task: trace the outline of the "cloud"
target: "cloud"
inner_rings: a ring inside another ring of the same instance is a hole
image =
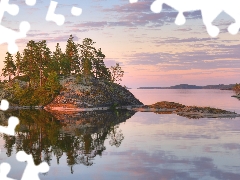
[[[212,158],[206,157],[197,157],[185,156],[184,157],[174,155],[172,152],[164,151],[156,151],[152,153],[148,153],[142,150],[136,150],[134,151],[130,150],[122,152],[111,152],[107,155],[112,156],[118,156],[118,166],[114,166],[107,164],[103,167],[107,171],[111,171],[124,173],[128,173],[128,178],[141,179],[155,179],[164,180],[177,179],[192,180],[196,180],[200,178],[209,179],[215,178],[221,180],[229,179],[236,180],[240,179],[240,173],[227,172],[219,168],[214,162]]]
[[[152,41],[156,44],[162,44],[163,42],[166,43],[190,43],[188,42],[193,43],[200,42],[204,43],[212,40],[212,38],[199,38],[195,37],[187,38],[181,38],[171,37],[167,37],[169,38],[164,38],[163,40],[163,38],[159,40],[160,39]],[[213,39],[216,40],[216,39],[217,38]]]
[[[94,28],[100,28],[96,30],[101,30],[102,28],[109,27],[144,27],[150,27],[152,28],[162,26],[165,24],[170,22],[173,23],[178,13],[177,11],[170,7],[165,4],[163,5],[163,9],[161,13],[153,13],[150,9],[150,7],[153,1],[148,0],[144,0],[137,3],[129,4],[131,3],[121,3],[121,4],[104,7],[99,8],[97,5],[99,13],[101,13],[108,16],[107,20],[101,21],[91,21],[79,23],[69,27]],[[189,12],[185,12],[184,15],[185,15],[187,19],[197,19],[201,18],[201,11],[193,11]]]
[[[225,50],[227,49],[222,49],[222,51],[215,51],[215,52],[204,50],[206,49],[200,50],[196,50],[191,52],[171,53],[165,53],[167,52],[159,53],[147,53],[149,52],[138,53],[132,54],[128,59],[127,64],[132,65],[149,65],[156,66],[156,65],[163,70],[178,70],[201,69],[210,69],[229,68],[229,69],[233,68],[240,67],[240,52],[236,50],[239,49],[233,46],[233,49]],[[188,40],[185,41],[188,42]]]

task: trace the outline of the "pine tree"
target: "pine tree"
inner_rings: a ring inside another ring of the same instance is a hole
[[[37,44],[36,42],[31,40],[31,41],[28,42],[26,48],[24,49],[22,62],[21,65],[23,74],[24,74],[31,79],[29,81],[29,85],[31,88],[32,83],[34,83],[37,78],[38,80],[39,72],[37,62]]]
[[[62,67],[60,65],[62,60],[64,56],[63,57],[63,53],[60,47],[59,43],[57,43],[55,51],[53,52],[52,59],[48,67],[50,69],[47,71],[51,72],[53,71],[57,73],[58,74],[62,74],[62,70],[61,72]]]
[[[37,66],[39,74],[39,78],[40,80],[39,85],[42,86],[43,84],[43,80],[46,79],[47,76],[49,72],[48,73],[48,68],[51,62],[51,52],[49,48],[47,47],[46,40],[44,40],[37,43],[36,55],[37,53]]]
[[[6,58],[5,56],[4,67],[2,70],[2,74],[4,77],[8,76],[9,78],[9,83],[11,80],[11,76],[14,75],[15,75],[16,67],[14,63],[12,53],[11,55],[8,51],[6,54],[7,54]]]
[[[63,56],[60,62],[60,67],[62,76],[63,75],[67,75],[71,74],[71,64],[68,58],[64,53]]]
[[[45,40],[37,42],[33,41],[29,41],[26,48],[24,49],[23,58],[21,65],[23,73],[29,77],[30,79],[30,86],[32,82],[36,86],[42,86],[43,84],[44,79],[46,79],[48,72],[48,65],[50,64],[51,60],[51,52],[49,48],[48,48]]]
[[[19,76],[21,72],[21,69],[22,57],[21,53],[18,51],[15,57],[16,59],[15,58],[16,72],[16,76]]]
[[[79,74],[80,70],[80,65],[78,53],[78,46],[73,40],[74,38],[71,34],[67,42],[66,49],[65,53],[66,55],[67,60],[70,62],[70,69],[71,73],[75,74]]]
[[[79,51],[80,56],[79,56],[81,63],[81,71],[84,76],[88,76],[92,74],[93,64],[94,58],[94,54],[96,50],[93,46],[96,43],[89,38],[85,38],[82,43],[82,44],[78,46],[80,47],[79,49],[80,53]]]
[[[55,72],[51,72],[49,75],[45,85],[45,88],[51,95],[53,99],[54,95],[58,93],[61,87],[61,86],[58,79],[58,74]]]
[[[109,71],[108,68],[106,68],[104,61],[105,56],[102,52],[100,47],[97,51],[96,49],[94,53],[93,66],[93,73],[96,78],[98,78],[109,79],[110,77]]]

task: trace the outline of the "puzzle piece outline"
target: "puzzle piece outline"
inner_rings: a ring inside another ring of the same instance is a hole
[[[57,7],[58,3],[59,2],[53,1],[51,0],[47,13],[46,17],[46,21],[52,21],[54,22],[59,26],[63,25],[65,21],[65,19],[64,15],[60,14],[55,14],[55,11]],[[82,9],[74,6],[71,9],[71,14],[74,16],[80,16],[82,13]]]
[[[7,12],[11,15],[16,16],[19,12],[19,7],[15,4],[9,4],[9,0],[1,0],[0,5],[0,44],[7,43],[8,45],[8,49],[9,53],[13,54],[17,52],[18,51],[18,47],[16,44],[16,40],[18,39],[25,38],[27,33],[30,29],[30,25],[28,22],[24,21],[21,22],[19,26],[19,32],[5,27],[1,25],[2,19],[5,12]],[[30,4],[34,5],[35,4],[34,1],[36,0],[25,0],[26,4]]]
[[[18,47],[16,44],[16,40],[19,39],[25,38],[27,36],[27,32],[30,30],[30,26],[29,22],[23,21],[20,23],[19,28],[19,32],[8,28],[1,25],[1,23],[4,13],[7,12],[12,15],[14,16],[18,14],[19,12],[19,7],[15,4],[9,4],[9,0],[1,0],[0,5],[0,44],[7,43],[8,45],[8,52],[12,54],[14,54],[18,51]],[[57,7],[58,2],[54,1],[50,1],[50,3],[46,17],[46,21],[52,21],[56,23],[59,26],[63,25],[65,21],[65,17],[63,15],[59,14],[55,14],[55,11]],[[82,13],[82,9],[77,7],[73,6],[71,10],[72,15],[75,16],[80,16]],[[33,6],[36,4],[36,0],[25,0],[25,3],[29,6]]]
[[[15,129],[16,127],[19,123],[19,119],[17,117],[11,116],[8,120],[8,125],[7,127],[1,126],[0,127],[0,133],[2,133],[13,136],[15,135]]]
[[[33,156],[31,154],[29,155],[27,154],[23,151],[19,151],[16,155],[16,159],[21,162],[23,162],[27,161],[27,165],[23,173],[21,180],[27,180],[31,179],[36,180],[40,180],[39,176],[37,175],[40,173],[44,173],[48,172],[50,168],[48,164],[46,162],[42,162],[40,165],[36,166],[33,160]],[[18,123],[19,125],[19,120],[17,117],[11,116],[8,120],[8,126],[6,127],[0,126],[0,133],[2,133],[10,135],[15,135],[15,129],[17,125]],[[11,178],[9,178],[7,176],[11,169],[11,166],[7,163],[4,163],[0,164],[0,178],[4,180],[15,180]],[[3,99],[1,101],[0,109],[5,111],[6,110],[9,108],[9,104],[7,100]]]
[[[6,109],[7,111],[9,107],[9,103],[6,99],[2,99],[1,102],[0,106],[0,110],[6,111]]]
[[[0,24],[2,21],[2,17],[3,19],[4,12],[7,12],[11,15],[16,16],[19,12],[19,7],[15,4],[11,4],[7,3],[10,1],[8,0],[1,0],[0,5]]]
[[[16,127],[19,123],[19,119],[17,117],[11,116],[8,120],[8,125],[7,127],[1,126],[0,127],[0,133],[2,133],[13,136],[14,134],[15,136],[15,129]],[[4,111],[5,111],[9,108],[9,104],[7,100],[3,99],[1,101],[0,109]]]
[[[0,164],[0,179],[3,180],[15,180],[17,179],[13,179],[6,176],[9,174],[9,173],[11,169],[11,167],[8,163],[4,163],[4,162]]]
[[[15,129],[17,124],[19,124],[19,119],[17,117],[11,116],[8,120],[8,126],[6,127],[0,126],[0,133],[3,133],[9,135],[14,135],[15,133]],[[0,179],[3,180],[14,180],[14,179],[7,177],[7,176],[11,169],[11,167],[8,163],[4,163],[4,162],[0,164]],[[0,109],[4,111],[6,111],[9,107],[9,102],[7,100],[3,99],[1,101]]]
[[[36,166],[33,160],[33,158],[31,154],[27,154],[23,151],[19,151],[16,155],[16,159],[21,162],[23,162],[27,161],[27,164],[22,176],[21,180],[29,180],[31,179],[36,180],[40,180],[39,176],[37,175],[40,173],[44,173],[48,172],[50,168],[48,164],[46,162],[42,162],[42,163]]]
[[[186,20],[185,15],[184,17],[183,12],[193,11],[197,10],[201,10],[203,22],[206,27],[208,34],[212,37],[216,37],[219,35],[220,29],[212,24],[214,20],[218,17],[220,13],[225,12],[233,18],[235,19],[235,23],[232,23],[228,28],[228,32],[233,35],[235,35],[239,32],[240,26],[240,12],[237,7],[240,7],[240,1],[238,0],[232,0],[228,1],[224,0],[199,1],[189,0],[156,0],[151,4],[151,8],[152,12],[156,13],[160,13],[162,9],[162,4],[166,4],[170,6],[178,11],[178,14],[175,21],[175,24],[180,25],[181,25],[185,24]],[[138,2],[138,0],[129,0],[130,3],[134,3]]]
[[[25,0],[25,3],[29,6],[34,6],[36,4],[36,0]]]

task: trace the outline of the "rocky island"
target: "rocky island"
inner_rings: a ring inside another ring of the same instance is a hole
[[[73,41],[74,38],[71,34],[66,45],[65,52],[62,51],[59,44],[56,45],[55,51],[51,52],[45,40],[37,42],[33,41],[29,41],[22,53],[16,52],[15,61],[13,55],[7,52],[5,57],[4,66],[2,75],[9,78],[0,83],[0,99],[7,99],[10,103],[11,108],[20,109],[39,108],[43,108],[49,111],[57,110],[62,111],[92,110],[95,108],[104,110],[114,108],[117,106],[124,106],[143,105],[139,100],[135,98],[131,92],[127,90],[127,87],[122,87],[119,83],[122,79],[124,72],[118,62],[115,66],[107,68],[104,62],[105,56],[100,48],[95,49],[93,39],[87,38],[83,39],[81,45]]]
[[[130,108],[133,110],[140,111],[144,111],[144,112],[148,111],[153,112],[160,114],[175,114],[186,117],[191,119],[208,118],[231,118],[240,117],[240,115],[234,112],[224,110],[216,108],[207,107],[189,106],[184,105],[179,103],[163,101],[161,102],[159,102],[152,105],[145,106],[134,108]]]
[[[77,81],[75,76],[71,76],[61,79],[60,83],[63,87],[62,91],[54,98],[52,102],[44,107],[46,110],[51,111],[57,110],[60,111],[80,111],[105,110],[118,107],[119,106],[129,106],[144,105],[139,100],[134,97],[134,95],[125,88],[118,84],[102,80],[97,80],[94,78],[88,79],[86,84],[86,79],[84,78],[78,81]]]

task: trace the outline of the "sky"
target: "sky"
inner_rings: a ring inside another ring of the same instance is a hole
[[[231,84],[240,83],[240,32],[236,35],[232,35],[228,33],[227,28],[235,20],[223,12],[212,23],[221,29],[219,37],[211,38],[208,34],[202,20],[201,11],[193,11],[184,13],[187,19],[186,23],[182,26],[177,26],[174,22],[178,12],[167,5],[163,5],[162,13],[154,13],[149,9],[154,0],[140,0],[136,3],[132,4],[127,0],[64,0],[55,0],[58,4],[55,13],[65,15],[65,25],[59,26],[54,22],[47,22],[45,19],[50,4],[50,0],[38,0],[35,6],[31,7],[26,5],[24,0],[9,0],[10,3],[17,4],[20,8],[19,14],[15,17],[5,12],[1,24],[6,27],[18,31],[20,22],[27,21],[31,24],[31,29],[27,34],[27,38],[21,39],[16,41],[20,52],[23,50],[29,40],[39,41],[46,40],[52,52],[58,42],[63,50],[65,50],[66,41],[72,33],[75,42],[81,43],[84,38],[90,38],[96,42],[95,47],[102,48],[102,52],[106,55],[105,64],[109,67],[119,63],[125,73],[121,84],[131,88],[144,87],[164,87],[179,84],[210,85],[208,84]],[[3,69],[3,63],[7,50],[7,44],[0,44],[0,69]],[[71,15],[71,9],[73,6],[82,8],[82,14],[78,17]]]

